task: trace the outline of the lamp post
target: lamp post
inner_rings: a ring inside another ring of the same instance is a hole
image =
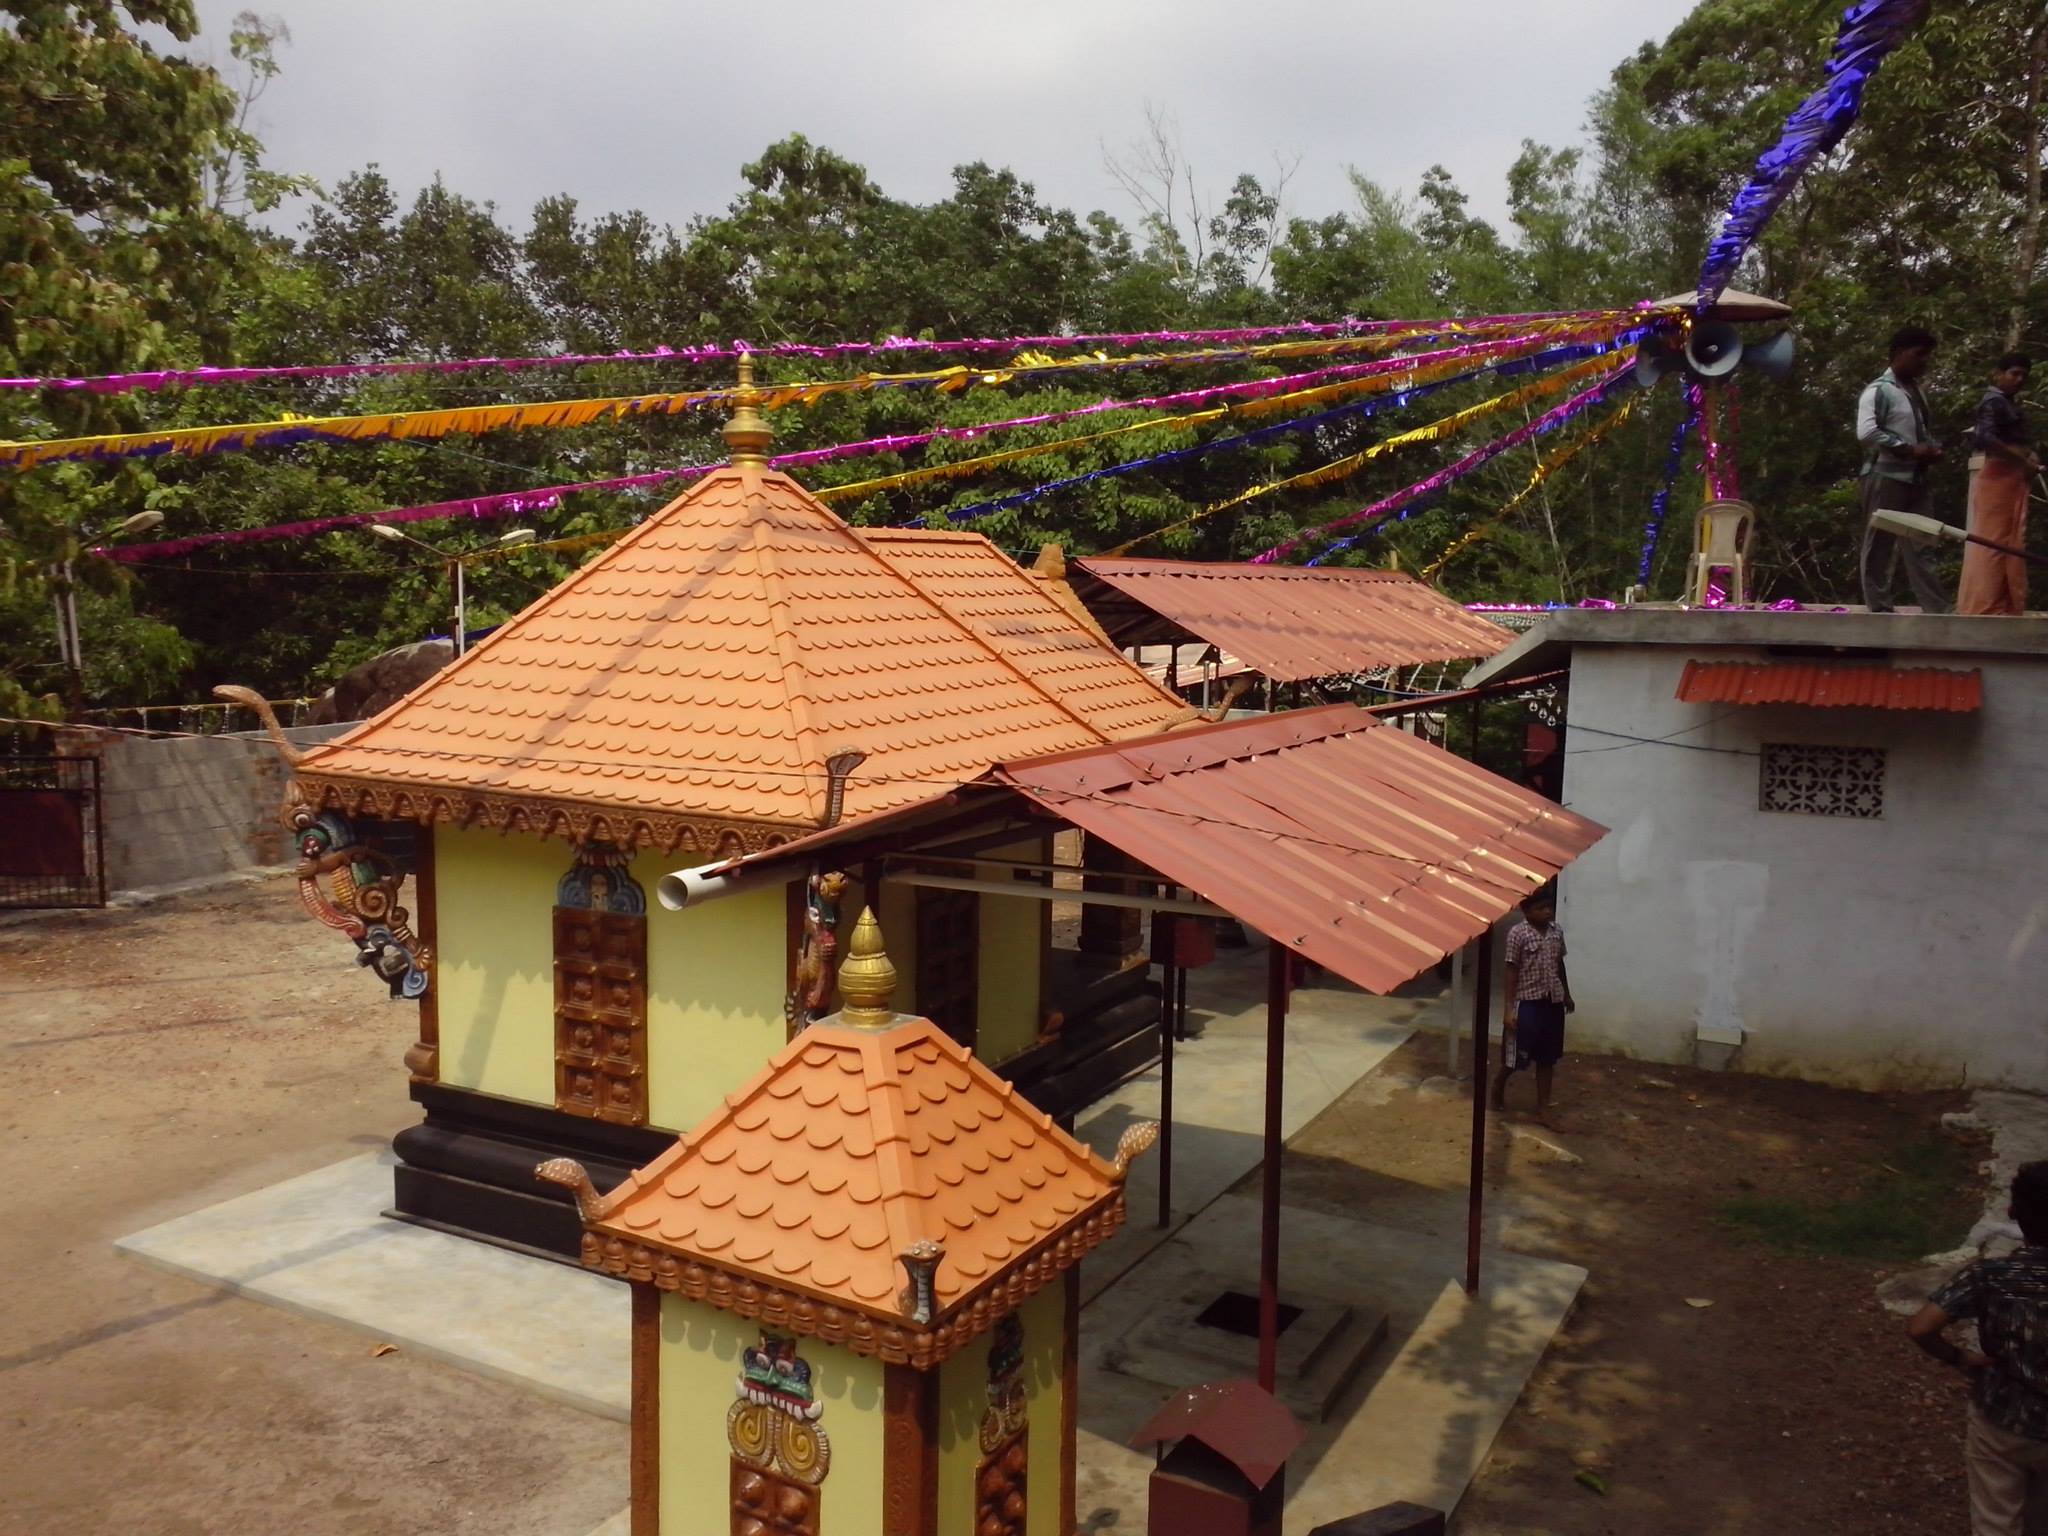
[[[68,553],[55,565],[52,595],[60,662],[66,673],[69,706],[74,713],[82,706],[84,693],[84,664],[76,604],[73,555]],[[135,513],[100,533],[91,533],[81,527],[77,532],[78,540],[85,541],[118,538],[156,528],[164,519],[163,512],[151,510]]]
[[[460,554],[441,549],[416,538],[391,525],[372,523],[367,528],[371,534],[388,542],[412,544],[447,563],[451,570],[454,599],[453,655],[458,658],[466,653],[466,586],[464,568],[467,561],[486,551]],[[530,543],[536,538],[534,530],[522,528],[509,531],[497,539],[495,548],[508,548]]]
[[[1872,523],[1878,530],[1915,544],[1928,545],[1971,543],[2036,564],[2048,564],[2048,557],[2027,550],[1988,539],[1925,515],[1880,509],[1872,514]]]

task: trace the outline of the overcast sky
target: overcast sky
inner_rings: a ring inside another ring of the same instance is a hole
[[[1432,162],[1447,165],[1483,216],[1503,217],[1503,176],[1525,136],[1556,145],[1581,142],[1586,102],[1626,54],[1671,30],[1693,0],[1265,0],[1013,0],[998,6],[967,0],[775,0],[754,5],[661,0],[200,0],[200,48],[227,70],[227,27],[244,8],[282,18],[293,37],[255,122],[272,166],[333,181],[376,161],[406,198],[435,174],[522,226],[539,196],[568,191],[591,213],[639,207],[663,222],[722,211],[736,194],[739,165],[795,130],[861,163],[890,195],[923,202],[947,195],[953,165],[979,159],[1015,170],[1055,206],[1134,212],[1103,167],[1103,145],[1119,150],[1143,132],[1147,102],[1171,114],[1200,181],[1218,196],[1237,172],[1300,160],[1286,197],[1290,213],[1315,216],[1350,206],[1346,168],[1408,191]]]

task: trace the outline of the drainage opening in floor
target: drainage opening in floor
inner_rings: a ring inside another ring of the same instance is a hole
[[[1222,1293],[1198,1314],[1195,1320],[1200,1325],[1247,1337],[1256,1337],[1259,1332],[1259,1304],[1257,1296],[1229,1289]],[[1277,1310],[1278,1332],[1284,1332],[1301,1314],[1302,1308],[1281,1303]]]

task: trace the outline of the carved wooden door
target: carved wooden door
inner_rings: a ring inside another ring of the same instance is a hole
[[[978,965],[978,897],[974,893],[922,887],[917,889],[915,958],[916,976],[915,1004],[918,1012],[933,1021],[958,1042],[972,1049],[977,1039]]]
[[[646,919],[640,915],[558,906],[554,913],[556,1107],[565,1112],[628,1125],[644,1124],[647,1118],[645,1000]]]
[[[749,1464],[736,1457],[731,1460],[730,1493],[730,1536],[818,1536],[820,1489],[815,1485],[797,1481]]]
[[[975,1536],[1024,1536],[1026,1524],[1026,1497],[1028,1461],[1026,1433],[1020,1429],[984,1458],[977,1471]]]

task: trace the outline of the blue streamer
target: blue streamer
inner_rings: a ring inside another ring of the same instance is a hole
[[[1360,531],[1329,543],[1316,556],[1303,563],[1310,567],[1321,565],[1328,558],[1380,533],[1390,524],[1406,520],[1414,513],[1435,505],[1449,487],[1445,487],[1417,495],[1411,500],[1401,503],[1391,516],[1384,512]],[[1605,403],[1618,393],[1636,386],[1632,376],[1624,376],[1609,383],[1567,419],[1575,419],[1585,411]],[[1564,424],[1561,420],[1539,430],[1546,432]]]
[[[1197,457],[1215,451],[1241,449],[1285,435],[1307,431],[1343,417],[1369,417],[1383,410],[1394,409],[1486,373],[1502,377],[1543,370],[1611,352],[1635,342],[1652,327],[1635,327],[1605,342],[1572,344],[1477,368],[1461,374],[1228,437],[1224,437],[1044,483],[1007,496],[947,510],[948,520],[959,522],[1024,505],[1060,490]],[[922,516],[900,526],[925,527]]]
[[[1699,419],[1699,401],[1689,395],[1690,408],[1675,429],[1668,444],[1662,485],[1653,498],[1649,519],[1644,526],[1644,539],[1639,562],[1638,584],[1647,588],[1662,527],[1682,464],[1687,439]]]
[[[1885,59],[1927,15],[1932,0],[1862,0],[1845,11],[1834,50],[1826,66],[1827,82],[1789,116],[1776,143],[1760,156],[1750,178],[1735,199],[1720,232],[1708,247],[1698,282],[1700,311],[1708,309],[1728,286],[1742,260],[1806,170],[1840,141],[1859,115],[1864,87]]]

